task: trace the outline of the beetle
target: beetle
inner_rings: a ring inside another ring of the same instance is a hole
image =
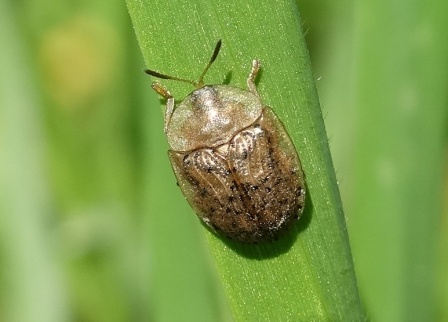
[[[164,129],[170,148],[168,155],[179,186],[188,202],[200,219],[217,233],[243,243],[255,243],[277,239],[302,214],[305,202],[305,181],[299,157],[293,144],[283,125],[271,108],[264,105],[256,88],[255,81],[260,68],[260,62],[256,58],[252,63],[252,68],[247,79],[247,90],[227,85],[205,85],[203,78],[217,57],[222,43],[220,39],[216,45],[211,58],[197,81],[171,76],[147,69],[145,73],[161,79],[174,80],[191,84],[197,88],[175,107],[175,101],[169,90],[156,81],[152,83],[152,88],[166,100],[164,123]]]

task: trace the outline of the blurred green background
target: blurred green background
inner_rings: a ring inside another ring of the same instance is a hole
[[[162,158],[153,156],[168,149],[163,133],[163,110],[149,86],[151,81],[142,71],[144,65],[124,2],[111,0],[85,1],[44,0],[24,1],[2,0],[0,4],[0,215],[0,321],[232,321],[228,305],[196,218],[177,215],[187,206],[176,186],[165,152]],[[448,4],[444,1],[323,1],[298,1],[312,61],[344,205],[360,292],[369,318],[374,321],[448,321],[448,193],[446,149],[447,145],[448,27]]]

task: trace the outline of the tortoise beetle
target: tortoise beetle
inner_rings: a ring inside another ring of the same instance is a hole
[[[204,223],[218,233],[243,243],[256,243],[275,239],[302,214],[305,201],[305,187],[304,176],[298,155],[290,138],[282,124],[271,108],[262,103],[254,81],[260,68],[260,62],[253,59],[252,68],[247,80],[248,90],[226,85],[205,85],[203,79],[209,68],[216,59],[221,47],[220,39],[209,62],[197,82],[167,75],[151,70],[144,70],[148,74],[161,79],[175,80],[192,84],[197,88],[192,92],[177,106],[171,93],[158,82],[153,82],[152,87],[156,92],[167,100],[164,121],[164,129],[170,148],[168,155],[179,185],[187,201]]]

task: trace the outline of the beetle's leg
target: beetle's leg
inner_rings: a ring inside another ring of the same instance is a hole
[[[174,99],[170,92],[158,82],[153,82],[151,86],[156,92],[167,100],[165,113],[164,124],[164,132],[167,133],[168,126],[170,122],[174,109],[175,104]]]
[[[259,96],[257,89],[256,90],[255,79],[256,77],[260,68],[260,61],[255,59],[252,63],[252,68],[247,80],[247,84],[249,91],[258,96]]]

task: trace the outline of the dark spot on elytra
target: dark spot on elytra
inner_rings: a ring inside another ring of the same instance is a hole
[[[199,181],[197,179],[190,175],[191,176],[188,176],[186,177],[189,182],[190,182],[192,186],[199,188],[200,186]]]
[[[288,199],[284,198],[279,200],[279,204],[283,205],[287,205],[288,203]]]
[[[244,191],[247,192],[249,192],[251,189],[251,184],[249,183],[244,183],[242,186]]]
[[[247,216],[251,219],[249,220],[256,221],[257,221],[261,218],[255,213],[247,213]]]
[[[208,193],[207,189],[203,187],[203,188],[200,189],[199,192],[200,197],[205,197]]]

